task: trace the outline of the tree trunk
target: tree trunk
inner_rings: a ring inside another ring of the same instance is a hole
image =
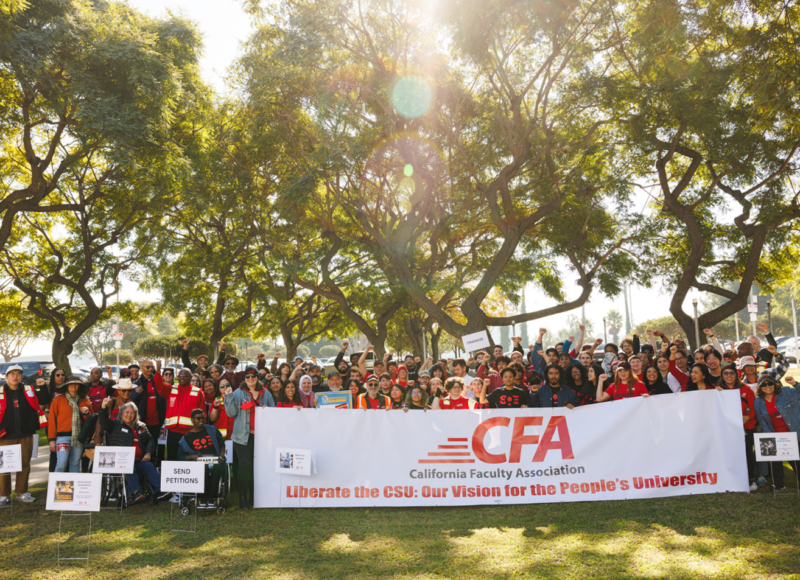
[[[297,356],[297,348],[300,343],[295,341],[294,337],[291,332],[291,329],[283,323],[280,328],[281,335],[286,349],[286,359],[293,368],[291,361]]]
[[[58,368],[63,368],[67,376],[72,375],[71,367],[68,356],[72,353],[74,347],[70,344],[67,344],[67,341],[55,339],[52,344],[51,354],[52,352],[53,363]]]
[[[430,335],[431,337],[430,342],[431,350],[429,356],[433,357],[434,365],[439,359],[439,342],[441,335],[442,331],[442,327],[438,327],[436,331],[430,330]]]

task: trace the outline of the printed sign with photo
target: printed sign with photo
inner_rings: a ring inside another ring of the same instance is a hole
[[[0,473],[14,473],[22,471],[21,448],[21,444],[19,444],[0,447]]]
[[[167,439],[167,431],[166,429],[162,427],[160,431],[159,437],[157,443],[160,445],[166,445]]]
[[[76,473],[49,473],[46,503],[46,509],[60,511],[100,511],[100,506],[102,474]]]
[[[126,474],[133,473],[135,457],[135,451],[134,447],[97,446],[95,450],[94,460],[92,469],[93,473],[118,474]]]
[[[276,460],[275,471],[282,474],[311,476],[311,461],[312,455],[311,450],[303,449],[278,448],[276,451]]]
[[[798,447],[798,441],[797,434],[792,432],[786,433],[760,433],[754,434],[756,458],[757,461],[783,461],[800,460],[800,451]]]

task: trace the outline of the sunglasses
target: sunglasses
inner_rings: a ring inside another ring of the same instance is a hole
[[[63,373],[56,373],[55,376],[58,377],[64,377],[67,376]]]
[[[245,376],[245,379],[256,379],[257,377],[257,375],[249,375]]]

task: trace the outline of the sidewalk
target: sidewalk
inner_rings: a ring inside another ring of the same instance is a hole
[[[49,458],[50,452],[48,448],[40,449],[38,458],[31,460],[31,470],[29,478],[29,486],[32,486],[38,483],[47,482],[49,471]]]

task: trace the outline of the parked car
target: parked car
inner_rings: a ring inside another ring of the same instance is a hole
[[[27,384],[34,384],[35,380],[40,377],[48,381],[55,366],[52,361],[41,360],[37,361],[14,361],[6,363],[0,363],[0,377],[1,375],[0,384],[5,384],[5,376],[7,369],[18,364],[23,370],[24,382]]]

